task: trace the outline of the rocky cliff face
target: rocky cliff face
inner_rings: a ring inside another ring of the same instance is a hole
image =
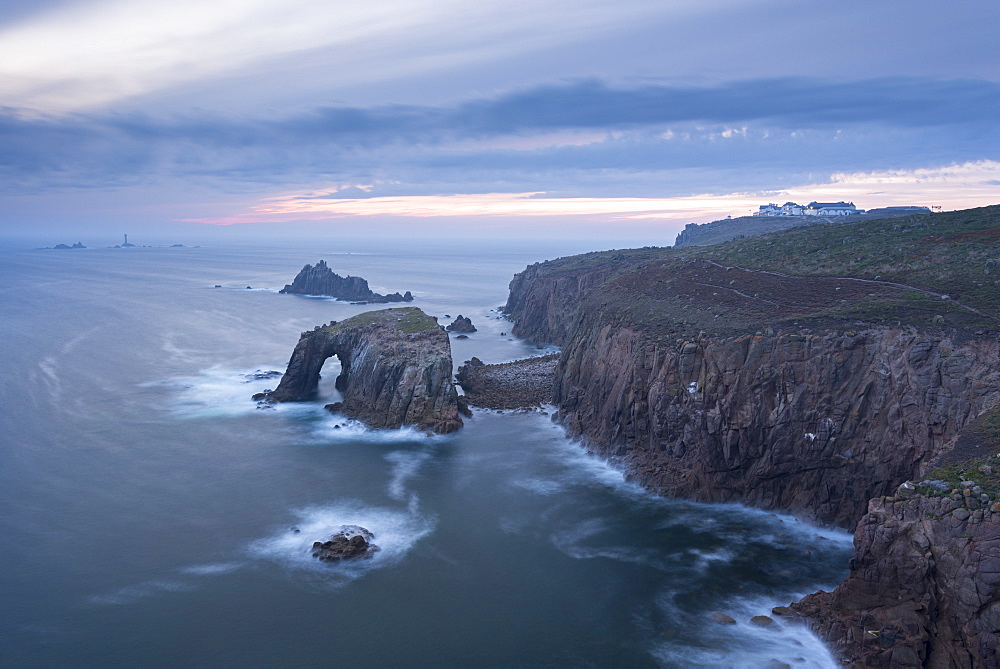
[[[850,574],[833,593],[819,592],[792,607],[812,620],[814,626],[853,667],[916,667],[967,668],[1000,666],[1000,512],[994,507],[981,508],[975,497],[956,493],[942,498],[919,495],[906,499],[895,497],[872,499],[854,534],[857,553]]]
[[[302,333],[278,387],[263,399],[280,402],[310,399],[315,394],[323,365],[329,357],[338,356],[343,370],[335,383],[343,395],[343,402],[332,406],[337,411],[375,428],[394,429],[409,425],[434,433],[445,434],[458,430],[463,424],[459,414],[457,393],[452,380],[452,364],[449,337],[433,319],[414,307],[408,307],[368,312]]]
[[[594,451],[617,458],[637,482],[664,494],[715,502],[738,501],[765,508],[783,509],[846,527],[853,526],[869,498],[888,493],[903,481],[917,476],[922,466],[949,446],[962,426],[1000,398],[997,340],[993,339],[961,343],[902,328],[819,334],[769,334],[677,341],[669,345],[647,344],[634,330],[591,324],[588,319],[564,349],[557,373],[555,396],[560,420],[572,434],[585,436]]]
[[[387,295],[377,294],[370,290],[366,279],[352,276],[342,277],[332,271],[327,265],[324,260],[320,260],[315,266],[307,264],[302,268],[291,284],[286,285],[279,293],[328,296],[334,297],[342,300],[377,303],[413,301],[412,295],[409,290],[401,296],[398,292]]]
[[[697,249],[642,249],[591,254],[533,265],[514,277],[505,311],[515,320],[514,334],[564,346],[554,377],[558,420],[596,452],[616,459],[633,479],[660,493],[708,501],[735,501],[793,512],[856,530],[857,555],[849,578],[833,593],[817,593],[796,606],[853,666],[1000,667],[1000,480],[985,504],[971,492],[934,497],[925,489],[904,499],[893,494],[902,482],[920,478],[929,467],[998,452],[1000,448],[972,454],[960,441],[962,429],[1000,404],[1000,300],[989,276],[1000,255],[1000,207],[990,207],[966,212],[793,229],[774,235]]]

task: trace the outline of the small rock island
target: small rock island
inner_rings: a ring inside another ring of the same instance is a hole
[[[476,332],[477,328],[473,324],[470,318],[462,316],[460,313],[457,318],[450,324],[446,327],[446,331],[462,333],[469,333]]]
[[[343,395],[343,401],[326,406],[329,410],[359,420],[376,429],[396,429],[409,425],[431,433],[446,434],[461,429],[463,422],[459,414],[459,400],[452,378],[452,363],[449,337],[434,318],[415,307],[402,307],[367,312],[302,333],[276,390],[254,395],[254,399],[266,402],[306,401],[315,395],[324,361],[335,355],[340,359],[342,370],[335,385]]]
[[[286,285],[279,293],[291,294],[327,296],[346,301],[369,303],[409,302],[413,300],[412,292],[406,291],[402,296],[399,292],[383,295],[371,291],[366,279],[353,276],[342,277],[331,270],[324,260],[320,260],[315,266],[306,264],[290,284]]]

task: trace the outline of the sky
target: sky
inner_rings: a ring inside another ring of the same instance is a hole
[[[608,0],[480,0],[474,3],[451,0],[170,0],[0,0],[0,226],[6,235],[48,235],[56,241],[96,240],[130,231],[132,237],[176,241],[197,237],[354,235],[421,237],[613,238],[636,243],[669,244],[684,224],[746,214],[769,202],[852,201],[860,208],[913,204],[954,209],[1000,203],[1000,4],[993,0]]]

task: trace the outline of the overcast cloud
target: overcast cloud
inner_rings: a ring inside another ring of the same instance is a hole
[[[461,3],[454,0],[373,3],[296,0],[279,6],[260,0],[161,3],[150,0],[23,3],[6,1],[0,19],[0,188],[6,227],[67,224],[65,211],[75,211],[79,226],[126,218],[164,227],[186,220],[235,222],[267,210],[275,220],[295,220],[305,192],[315,199],[370,202],[329,215],[363,217],[386,197],[441,197],[439,215],[446,216],[449,195],[463,196],[454,216],[471,216],[468,196],[496,203],[495,194],[522,194],[563,207],[569,217],[588,214],[566,198],[649,198],[676,224],[663,199],[714,196],[722,203],[824,185],[835,192],[836,175],[963,168],[948,202],[966,206],[1000,200],[983,191],[1000,159],[1000,64],[990,32],[1000,19],[998,3],[972,0],[951,6],[925,0],[875,2],[805,3],[788,0],[715,0],[699,2],[583,1]],[[917,179],[902,179],[910,190],[856,195],[859,206],[875,207],[903,197],[926,205]],[[688,221],[717,215],[718,207],[694,208],[679,206]],[[633,213],[595,205],[591,214],[622,221]],[[138,203],[160,202],[154,213]],[[298,213],[315,220],[316,209]]]

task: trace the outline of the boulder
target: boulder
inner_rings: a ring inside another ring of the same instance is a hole
[[[312,555],[322,561],[333,562],[343,560],[352,560],[362,558],[369,558],[379,550],[378,546],[371,542],[375,535],[365,528],[355,525],[346,525],[341,527],[339,531],[331,536],[329,540],[323,542],[317,541],[313,543]]]

